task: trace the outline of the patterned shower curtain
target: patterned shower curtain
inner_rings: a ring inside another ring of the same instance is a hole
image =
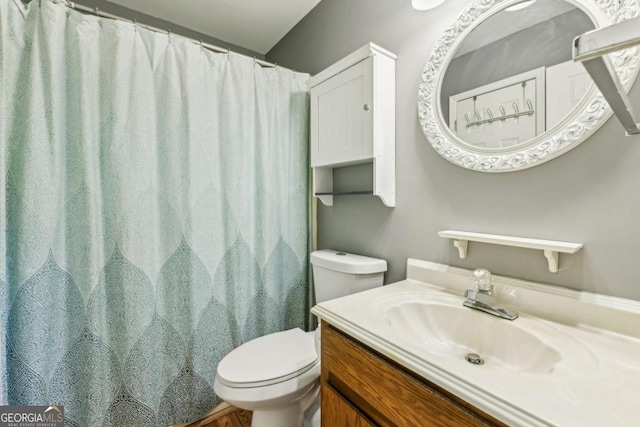
[[[219,401],[212,388],[218,362],[234,347],[263,334],[294,327],[306,327],[308,311],[308,101],[305,86],[306,75],[282,69],[264,69],[244,56],[214,53],[178,37],[151,32],[131,24],[84,15],[49,0],[24,5],[18,0],[0,0],[0,291],[0,404],[27,405],[64,404],[68,426],[158,426],[198,419]]]

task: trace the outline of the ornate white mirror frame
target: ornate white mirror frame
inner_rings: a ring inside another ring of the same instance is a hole
[[[443,116],[440,104],[441,88],[445,72],[457,49],[474,29],[488,18],[523,0],[476,0],[466,7],[436,43],[423,71],[420,82],[418,108],[420,124],[427,139],[438,153],[451,162],[461,167],[484,172],[505,172],[525,169],[555,158],[580,144],[595,132],[613,113],[601,94],[592,82],[586,93],[566,117],[551,129],[524,143],[513,147],[497,149],[483,149],[463,142],[450,130]],[[638,14],[637,0],[563,0],[581,9],[590,17],[597,29],[634,17]],[[609,57],[624,88],[628,92],[638,73],[640,47],[633,47],[613,53]]]

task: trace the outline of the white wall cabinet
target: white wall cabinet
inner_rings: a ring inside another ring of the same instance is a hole
[[[312,138],[312,167],[331,166],[344,166],[361,162],[373,158],[373,113],[371,109],[373,102],[373,57],[369,57],[327,80],[311,89],[312,107],[315,117],[314,124],[315,138]]]
[[[395,207],[395,55],[373,44],[369,44],[309,79],[311,110],[311,166],[313,170],[313,192],[326,206],[333,206],[333,196],[344,194],[372,194],[378,196],[386,206]],[[373,173],[372,188],[345,192],[333,191],[333,169],[366,163],[373,163]]]

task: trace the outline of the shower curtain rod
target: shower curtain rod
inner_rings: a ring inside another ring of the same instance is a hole
[[[173,35],[169,30],[165,30],[152,26],[140,23],[135,20],[131,20],[123,17],[101,11],[97,8],[92,8],[69,1],[63,4],[79,12],[96,15],[97,17],[122,21],[132,23],[138,26],[154,32],[163,33],[170,35]],[[181,37],[190,42],[212,51],[220,53],[229,53],[233,52],[229,48],[224,48],[189,37],[177,34],[177,36]],[[281,68],[296,72],[296,70],[291,70],[285,67],[278,66],[278,63],[273,63],[247,55],[236,52],[232,53],[252,59],[258,64],[264,67],[271,68]]]

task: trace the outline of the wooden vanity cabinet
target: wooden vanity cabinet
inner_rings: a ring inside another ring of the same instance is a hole
[[[506,426],[485,413],[429,382],[409,372],[403,367],[370,349],[325,322],[322,323],[321,372],[321,413],[322,427],[412,426],[423,427]]]
[[[328,383],[323,383],[321,389],[321,402],[322,407],[321,412],[322,422],[322,426],[338,426],[361,427],[369,427],[376,426],[371,421],[354,406],[334,388]]]

